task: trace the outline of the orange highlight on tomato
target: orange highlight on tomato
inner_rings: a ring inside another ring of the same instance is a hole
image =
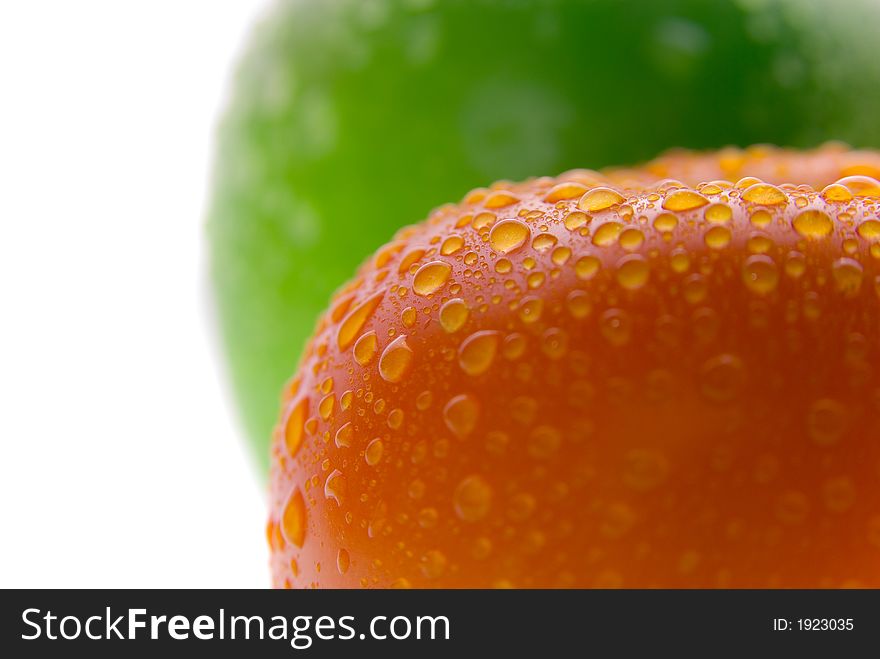
[[[272,450],[269,537],[273,583],[279,587],[880,587],[880,181],[880,155],[829,145],[807,153],[761,146],[708,154],[673,152],[641,168],[569,173],[474,191],[461,204],[442,206],[422,224],[402,230],[330,304],[285,395]]]

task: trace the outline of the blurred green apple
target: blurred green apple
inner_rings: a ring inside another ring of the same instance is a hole
[[[570,168],[635,163],[672,146],[703,148],[766,142],[801,147],[836,138],[858,146],[880,146],[880,60],[875,53],[880,26],[880,3],[864,0],[293,0],[278,4],[257,29],[238,72],[235,89],[220,129],[209,228],[212,277],[223,340],[246,430],[264,467],[282,385],[294,370],[304,343],[332,291],[349,277],[359,262],[403,225],[422,220],[433,205],[460,198],[469,189],[496,180],[556,174]]]

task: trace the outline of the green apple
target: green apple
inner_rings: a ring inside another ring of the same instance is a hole
[[[497,180],[556,174],[570,168],[635,163],[672,146],[704,148],[765,142],[802,147],[837,138],[858,146],[880,146],[880,58],[875,54],[880,25],[880,4],[869,0],[333,0],[300,0],[279,3],[257,29],[238,71],[234,92],[220,128],[209,227],[212,277],[223,340],[245,427],[264,466],[282,384],[294,372],[303,344],[333,290],[350,276],[359,262],[403,225],[421,220],[434,205],[460,199],[468,189]]]

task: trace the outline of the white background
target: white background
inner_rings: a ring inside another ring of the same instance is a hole
[[[261,587],[269,584],[264,536],[264,492],[237,425],[213,328],[207,285],[204,218],[215,124],[228,90],[233,63],[250,29],[267,4],[265,0],[28,1],[0,3],[0,587]]]

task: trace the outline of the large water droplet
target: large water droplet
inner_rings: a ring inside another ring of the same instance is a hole
[[[557,328],[549,328],[542,334],[541,348],[542,352],[549,358],[553,360],[561,359],[566,354],[568,347],[568,335],[564,330]]]
[[[721,203],[716,203],[708,206],[704,212],[704,216],[707,222],[714,224],[723,224],[729,222],[732,217],[732,210],[727,204]]]
[[[476,426],[479,414],[479,406],[476,400],[471,396],[467,394],[462,394],[454,397],[449,400],[444,408],[443,413],[444,420],[448,428],[458,437],[463,438],[471,434]]]
[[[667,194],[661,206],[667,210],[676,212],[692,210],[706,205],[710,203],[709,199],[694,191],[685,189],[678,189]]]
[[[459,364],[463,371],[469,375],[476,376],[483,374],[489,369],[493,362],[497,351],[500,336],[499,332],[493,330],[477,331],[467,337],[461,344],[459,348]]]
[[[484,518],[489,512],[491,506],[492,490],[488,483],[478,475],[473,475],[465,478],[459,483],[454,492],[453,499],[454,508],[459,518],[467,522],[474,522]]]
[[[563,182],[554,186],[544,197],[544,201],[550,203],[577,198],[585,193],[587,189],[585,186],[575,182]]]
[[[432,261],[421,266],[416,272],[413,279],[413,290],[417,295],[424,296],[430,295],[444,286],[448,280],[451,274],[451,266],[447,263],[443,261]]]
[[[793,221],[793,228],[801,235],[808,238],[820,238],[825,237],[831,234],[833,227],[833,223],[831,219],[825,212],[818,210],[806,210],[798,214]]]
[[[742,272],[743,280],[749,290],[760,295],[764,295],[769,293],[776,289],[779,279],[778,269],[774,261],[770,257],[760,254],[751,256],[745,260]]]
[[[654,489],[665,481],[669,470],[669,466],[665,456],[657,451],[644,449],[635,449],[628,452],[625,457],[623,480],[626,485],[636,491],[643,492]]]
[[[578,204],[579,209],[588,212],[597,212],[605,210],[617,204],[624,202],[625,198],[616,191],[606,187],[596,187],[583,195]]]
[[[387,346],[383,352],[379,362],[379,371],[382,378],[387,381],[393,383],[400,382],[406,375],[411,365],[414,354],[412,350],[407,343],[407,339],[406,335],[401,335]]]
[[[520,221],[515,219],[507,219],[496,224],[491,230],[489,236],[490,245],[496,252],[505,254],[515,251],[524,245],[530,236],[530,230],[527,225]]]
[[[650,268],[646,260],[641,255],[630,255],[620,260],[617,265],[617,270],[616,277],[620,286],[628,290],[636,290],[643,287],[647,283],[650,273]]]
[[[307,398],[302,398],[292,404],[287,414],[284,424],[284,435],[286,448],[290,457],[294,457],[298,451],[302,442],[305,420],[308,413],[308,409],[309,403]]]
[[[384,291],[374,295],[363,302],[350,312],[342,322],[338,331],[337,340],[339,348],[343,350],[349,347],[360,334],[363,327],[372,315],[382,300],[384,295]]]
[[[832,273],[837,290],[846,297],[852,297],[858,294],[860,289],[863,277],[863,269],[860,263],[850,258],[843,257],[834,262],[832,268]]]
[[[347,422],[338,428],[335,437],[335,443],[337,447],[344,448],[350,447],[351,445],[354,434],[354,430],[351,422]]]
[[[837,181],[837,184],[844,186],[855,196],[860,197],[869,197],[876,198],[880,197],[880,181],[867,176],[856,175],[843,178]]]
[[[370,466],[376,466],[381,461],[384,450],[384,446],[381,438],[375,438],[367,446],[365,450],[365,461]]]
[[[327,478],[325,482],[324,493],[326,498],[333,499],[340,507],[343,503],[343,500],[346,482],[342,474],[338,469],[335,469]]]
[[[701,390],[706,397],[715,402],[727,402],[738,396],[745,384],[745,368],[741,359],[736,355],[724,353],[707,360],[703,365],[701,371]]]
[[[846,411],[842,404],[832,399],[825,398],[814,401],[810,408],[807,417],[807,430],[813,442],[820,446],[830,446],[838,443],[846,429]]]
[[[591,279],[598,272],[601,262],[596,256],[583,256],[575,264],[575,273],[578,278],[584,281]]]
[[[755,183],[742,192],[742,199],[753,204],[764,205],[777,205],[787,203],[788,199],[787,195],[780,189],[773,185],[762,183]]]
[[[348,572],[350,565],[351,561],[349,553],[345,548],[339,548],[337,555],[337,568],[340,574],[340,575],[344,575]]]
[[[287,542],[299,548],[303,548],[307,524],[307,517],[304,498],[299,488],[295,487],[289,496],[282,514],[281,530],[284,537]]]
[[[603,313],[600,319],[600,329],[603,336],[609,343],[615,346],[623,346],[630,340],[632,329],[632,322],[630,316],[626,311],[619,309],[610,309]]]
[[[428,579],[436,579],[442,576],[446,570],[447,562],[446,556],[438,550],[430,550],[423,555],[420,561],[420,569],[424,577]]]
[[[519,309],[518,314],[521,320],[525,323],[531,324],[539,320],[542,314],[544,303],[542,298],[529,296],[522,299]]]

